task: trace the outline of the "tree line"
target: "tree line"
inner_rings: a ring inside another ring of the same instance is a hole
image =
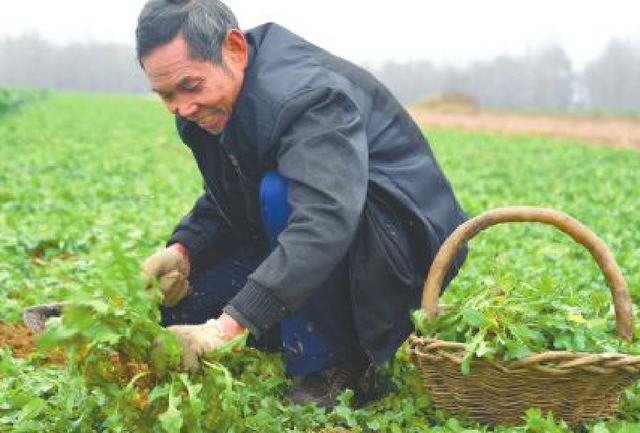
[[[564,49],[557,45],[546,46],[519,56],[500,56],[490,60],[478,61],[462,67],[443,66],[426,61],[404,63],[388,62],[371,70],[405,103],[415,102],[425,95],[455,93],[467,94],[481,107],[505,109],[555,110],[560,111],[579,109],[602,111],[640,111],[640,41],[628,40],[612,40],[596,57],[579,70],[575,68]]]
[[[557,45],[549,45],[517,56],[505,55],[488,60],[478,61],[462,66],[440,65],[427,60],[406,62],[387,61],[376,66],[364,65],[394,92],[403,103],[412,104],[432,94],[464,93],[482,107],[505,109],[552,110],[559,111],[579,109],[605,111],[640,111],[640,41],[615,39],[606,46],[599,55],[579,70],[575,68],[565,50]],[[56,46],[35,35],[0,39],[0,86],[22,86],[72,90],[129,93],[149,93],[148,84],[136,61],[133,48],[128,45],[93,42]]]
[[[63,46],[56,46],[36,35],[24,35],[13,38],[0,39],[0,86],[36,87],[63,90],[91,91],[113,93],[140,93],[149,92],[149,86],[135,58],[135,53],[132,47],[120,44],[92,42],[88,43],[75,43]]]

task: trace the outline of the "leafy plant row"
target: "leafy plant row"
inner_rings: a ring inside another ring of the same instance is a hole
[[[17,108],[24,103],[42,98],[47,93],[43,90],[33,89],[0,88],[0,117],[9,112]]]
[[[198,374],[187,374],[174,368],[178,354],[175,343],[157,323],[157,311],[140,290],[138,264],[152,251],[161,246],[179,217],[190,208],[201,187],[197,171],[186,148],[179,143],[170,118],[156,101],[143,98],[70,94],[53,94],[4,117],[0,123],[0,291],[2,320],[19,320],[21,308],[35,303],[71,299],[75,305],[41,342],[41,347],[63,347],[68,361],[64,367],[46,364],[39,353],[20,361],[5,349],[0,352],[0,431],[49,431],[54,432],[127,431],[394,432],[566,432],[569,428],[534,409],[525,414],[521,425],[491,429],[437,412],[422,389],[419,376],[402,350],[388,370],[389,387],[396,390],[372,405],[353,411],[348,392],[334,411],[288,404],[284,396],[291,383],[283,376],[280,358],[244,348],[241,355],[229,349],[211,357]],[[462,306],[451,313],[461,324],[450,337],[471,342],[476,334],[501,334],[507,351],[479,343],[474,352],[517,358],[544,345],[563,348],[608,347],[614,343],[606,337],[611,329],[610,301],[603,277],[589,254],[563,235],[548,227],[525,225],[495,227],[473,239],[468,260],[442,301]],[[593,147],[532,137],[510,137],[445,130],[426,131],[439,161],[451,181],[466,211],[472,216],[494,207],[520,204],[549,207],[572,214],[602,237],[616,256],[636,303],[640,302],[639,203],[634,192],[640,181],[640,154],[634,151]],[[640,429],[638,385],[625,391],[616,419],[582,426],[584,432],[631,432]],[[505,315],[497,312],[508,299],[511,303]]]

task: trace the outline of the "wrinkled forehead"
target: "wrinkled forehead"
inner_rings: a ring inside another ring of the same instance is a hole
[[[185,43],[181,40],[174,40],[165,45],[157,47],[148,54],[143,60],[143,65],[146,76],[155,89],[155,85],[162,86],[166,83],[172,83],[180,81],[186,78],[196,78],[204,74],[206,70],[210,65],[205,61],[191,59]]]
[[[141,60],[145,71],[150,70],[154,71],[169,70],[177,66],[190,60],[189,57],[188,48],[184,40],[181,36],[177,36],[167,43],[156,47],[152,50]]]

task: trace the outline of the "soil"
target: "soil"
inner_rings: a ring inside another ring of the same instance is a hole
[[[12,353],[15,358],[25,358],[37,351],[36,345],[37,335],[29,329],[21,322],[5,322],[0,320],[0,348],[8,348]],[[61,352],[50,352],[43,360],[44,363],[57,364],[61,364],[65,362],[64,357]]]
[[[517,134],[536,135],[554,138],[573,140],[586,143],[640,149],[640,116],[624,116],[585,114],[551,114],[499,112],[463,109],[458,110],[444,109],[426,109],[422,106],[416,106],[408,110],[421,127],[444,127],[483,132],[495,132],[505,134]]]

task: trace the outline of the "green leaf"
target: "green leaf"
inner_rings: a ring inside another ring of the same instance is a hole
[[[505,342],[506,350],[504,359],[519,359],[524,357],[530,354],[528,347],[523,343],[518,341],[509,340]]]
[[[461,371],[464,375],[468,375],[470,372],[470,366],[471,360],[476,353],[476,352],[483,342],[485,336],[485,332],[481,331],[473,337],[473,338],[467,346],[466,351],[461,364]]]
[[[179,377],[187,391],[188,398],[183,401],[183,411],[185,426],[189,432],[198,433],[202,431],[200,424],[200,417],[203,413],[205,409],[205,405],[203,401],[200,397],[202,386],[201,384],[195,384],[191,382],[186,374],[180,373]]]
[[[488,319],[483,313],[476,309],[472,308],[467,308],[463,310],[463,316],[466,321],[473,327],[480,328],[488,325],[489,323]]]
[[[182,427],[183,421],[182,415],[178,408],[182,398],[173,394],[173,385],[169,392],[168,409],[158,417],[162,428],[168,433],[180,433]]]
[[[377,431],[381,429],[381,426],[379,421],[374,419],[374,420],[367,421],[366,425],[367,427],[368,428],[372,430]]]
[[[17,424],[21,423],[28,420],[32,420],[36,418],[45,410],[46,406],[46,401],[40,398],[36,397],[31,399],[30,399],[28,403],[23,407],[19,415],[18,414]]]
[[[570,351],[575,351],[575,346],[574,341],[572,336],[568,334],[564,334],[557,336],[554,340],[554,349],[562,349]]]
[[[604,423],[601,422],[593,426],[593,428],[592,433],[610,433],[610,431],[606,426]]]

